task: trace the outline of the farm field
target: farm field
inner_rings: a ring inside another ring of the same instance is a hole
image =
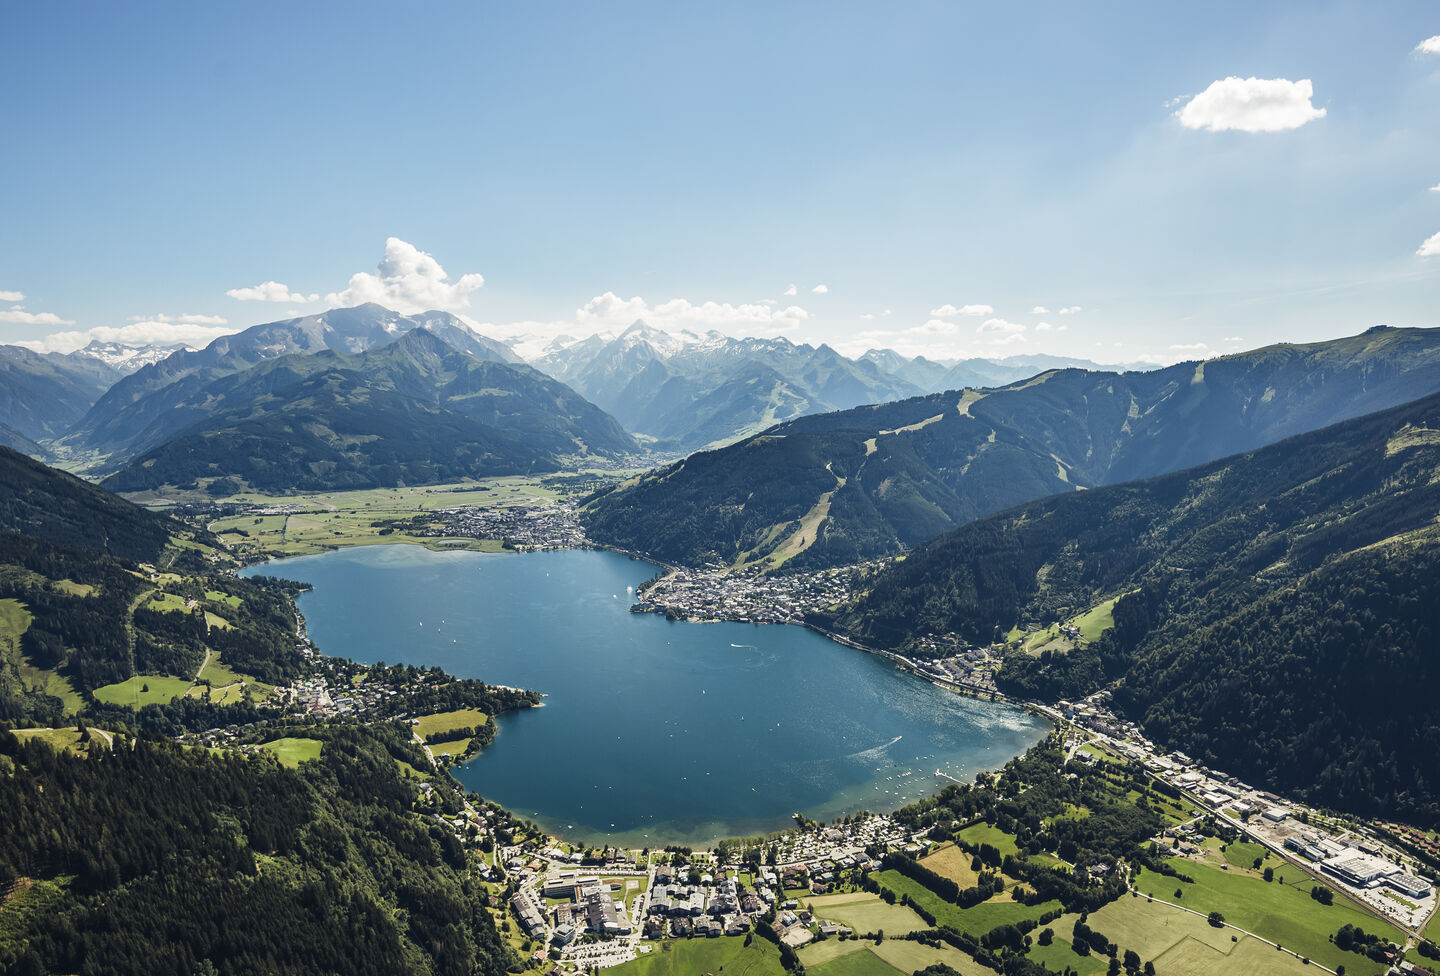
[[[680,940],[657,945],[651,953],[604,971],[615,976],[696,976],[703,973],[720,974],[723,969],[724,976],[784,976],[785,972],[780,963],[778,947],[762,939],[755,937],[747,947],[741,937],[732,938]]]
[[[850,926],[857,935],[881,931],[887,934],[899,935],[922,930],[928,927],[924,920],[908,908],[886,903],[877,895],[868,891],[831,896],[819,896],[808,900],[810,908],[817,916]],[[838,899],[822,903],[823,898]]]
[[[964,909],[943,899],[926,887],[894,870],[885,870],[872,875],[881,885],[894,891],[897,896],[908,894],[912,901],[935,916],[937,926],[949,925],[955,928],[979,936],[999,925],[1034,918],[1060,907],[1059,901],[1048,901],[1032,907],[1013,902],[1004,893],[978,905]]]
[[[381,488],[287,496],[244,493],[226,498],[227,503],[285,508],[285,512],[228,516],[211,522],[208,527],[233,547],[250,546],[278,555],[301,555],[354,545],[409,543],[437,547],[500,551],[498,540],[444,539],[407,533],[405,523],[418,514],[459,507],[502,507],[545,504],[559,497],[559,493],[535,478],[512,476],[458,484],[397,488]],[[172,498],[132,498],[159,508]]]
[[[283,737],[262,744],[262,748],[275,754],[283,766],[297,768],[301,762],[318,759],[321,753],[323,744],[320,740],[289,737]]]
[[[474,709],[461,709],[452,711],[432,714],[419,717],[413,726],[414,730],[422,739],[434,734],[449,731],[453,729],[478,727],[488,722],[488,717],[484,712]]]
[[[1268,884],[1252,874],[1224,871],[1203,861],[1172,857],[1168,862],[1179,872],[1195,879],[1193,884],[1147,872],[1139,877],[1136,886],[1142,893],[1204,913],[1219,911],[1229,924],[1251,931],[1332,969],[1343,964],[1350,973],[1383,972],[1384,967],[1370,962],[1363,956],[1337,948],[1329,938],[1346,923],[1403,944],[1404,936],[1399,930],[1337,898],[1328,907],[1310,897],[1310,888],[1318,882],[1294,867],[1276,871],[1277,880]],[[1277,879],[1289,875],[1289,883],[1282,883]],[[1179,899],[1174,898],[1177,888],[1182,893]]]

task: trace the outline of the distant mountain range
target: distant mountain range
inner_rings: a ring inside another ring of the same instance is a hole
[[[966,522],[1031,499],[1178,470],[1440,391],[1440,330],[1375,328],[1362,335],[1306,345],[1283,344],[1212,360],[1145,372],[1049,371],[999,389],[950,392],[794,420],[724,449],[697,454],[647,474],[594,501],[584,515],[593,538],[676,562],[811,566],[845,564],[910,548]]]
[[[879,646],[905,646],[928,634],[958,633],[973,641],[990,642],[1018,623],[1063,620],[1112,598],[1114,626],[1098,643],[1039,657],[1008,655],[998,679],[1002,688],[1023,698],[1079,698],[1119,679],[1115,703],[1158,741],[1256,783],[1355,812],[1440,821],[1440,719],[1422,705],[1440,693],[1440,662],[1433,643],[1440,628],[1440,396],[1435,395],[1243,454],[1154,479],[1053,496],[966,525],[929,542],[878,575],[863,596],[825,623]]]
[[[853,360],[824,345],[795,344],[783,338],[733,338],[719,333],[665,332],[638,321],[618,335],[593,335],[581,340],[565,338],[554,341],[531,361],[536,367],[571,386],[616,417],[628,429],[664,451],[689,451],[738,439],[794,418],[973,385],[999,386],[1057,366],[1098,367],[1086,361],[1032,355],[997,361],[978,359],[944,363],[917,357],[910,359],[888,350],[873,350]]]

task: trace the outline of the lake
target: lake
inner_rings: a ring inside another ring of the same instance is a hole
[[[545,707],[501,717],[495,744],[455,773],[464,786],[567,839],[634,846],[703,845],[721,837],[764,833],[789,826],[794,811],[825,821],[859,810],[888,811],[946,786],[937,769],[964,781],[1006,762],[1044,737],[1049,725],[1012,706],[954,695],[896,669],[884,659],[841,646],[801,627],[684,623],[628,612],[635,587],[655,573],[654,566],[606,551],[563,551],[521,555],[431,551],[412,545],[355,548],[279,561],[247,570],[309,582],[315,587],[298,599],[310,636],[323,652],[362,660],[437,665],[458,676],[540,691]]]

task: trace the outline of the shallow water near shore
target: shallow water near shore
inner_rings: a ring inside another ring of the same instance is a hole
[[[858,810],[889,811],[948,784],[936,771],[964,780],[999,766],[1043,737],[1049,725],[1010,705],[958,696],[899,671],[882,658],[845,648],[801,627],[679,623],[628,611],[635,587],[655,573],[652,565],[605,551],[564,551],[522,555],[431,551],[420,547],[395,545],[354,548],[278,561],[247,570],[309,582],[315,587],[297,600],[312,639],[325,652],[361,660],[437,665],[453,674],[543,692],[545,707],[500,717],[496,743],[455,773],[464,786],[567,839],[637,846],[702,845],[723,837],[764,833],[789,826],[794,811],[825,821]]]

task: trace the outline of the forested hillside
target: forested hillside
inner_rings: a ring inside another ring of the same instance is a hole
[[[425,758],[398,726],[312,728],[298,733],[323,741],[318,759],[287,770],[266,753],[213,755],[206,750],[142,740],[110,750],[96,736],[90,757],[55,752],[40,740],[24,742],[0,727],[0,817],[6,842],[0,845],[0,891],[11,893],[0,932],[0,970],[13,973],[214,974],[420,973],[500,976],[514,960],[484,908],[484,891],[467,877],[464,851],[451,831],[413,816],[419,792],[402,774],[399,761],[422,766]]]
[[[1418,704],[1440,693],[1440,665],[1432,638],[1440,631],[1440,395],[1171,476],[1037,501],[965,526],[921,548],[880,575],[863,598],[827,623],[869,641],[896,647],[926,634],[951,632],[989,643],[1019,622],[1061,619],[1116,596],[1114,628],[1099,641],[1062,655],[1008,657],[998,681],[1014,695],[1047,699],[1084,695],[1118,679],[1117,704],[1161,741],[1243,776],[1299,795],[1366,813],[1386,810],[1440,823],[1440,751],[1415,744],[1440,742],[1440,723]]]
[[[1440,330],[1377,328],[1362,335],[1306,345],[1287,344],[1151,372],[1054,371],[998,390],[959,391],[794,420],[720,451],[698,454],[645,475],[594,501],[584,515],[590,534],[603,542],[687,564],[752,562],[781,547],[796,553],[787,565],[798,568],[838,565],[899,552],[967,522],[1032,499],[1179,470],[1440,391]]]
[[[557,470],[559,457],[590,455],[612,457],[635,449],[635,443],[614,419],[564,385],[527,366],[485,360],[458,349],[425,328],[416,327],[392,343],[355,356],[333,351],[276,358],[187,392],[177,391],[169,411],[136,436],[137,443],[157,444],[103,483],[114,491],[136,491],[170,485],[205,487],[219,495],[244,487],[267,491],[306,491],[434,483],[474,477]]]

